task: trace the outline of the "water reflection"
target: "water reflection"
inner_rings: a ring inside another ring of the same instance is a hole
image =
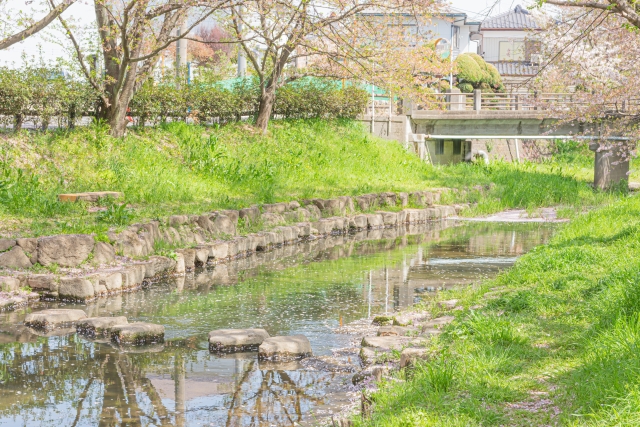
[[[456,228],[429,227],[416,236],[386,234],[391,240],[361,241],[366,236],[338,237],[279,249],[282,253],[268,253],[213,268],[192,276],[154,285],[146,290],[99,301],[82,308],[90,315],[125,315],[132,321],[149,321],[165,325],[170,344],[123,353],[106,342],[91,342],[62,330],[43,335],[20,325],[27,310],[0,314],[0,425],[89,426],[258,426],[312,424],[346,404],[354,397],[348,370],[334,369],[336,363],[346,365],[358,362],[354,346],[357,336],[333,333],[341,325],[379,313],[404,308],[430,292],[492,277],[523,253],[548,239],[553,229],[543,226],[475,224]],[[208,330],[230,327],[265,327],[272,335],[301,333],[309,336],[317,360],[313,363],[259,364],[254,353],[220,356],[209,354],[205,340]],[[43,304],[41,308],[60,306],[64,304]],[[330,355],[334,365],[324,363]],[[66,308],[78,307],[67,303]]]

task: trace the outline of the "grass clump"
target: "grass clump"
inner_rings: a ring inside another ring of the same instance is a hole
[[[375,410],[370,420],[357,421],[357,426],[500,426],[564,425],[569,426],[638,426],[640,402],[640,259],[637,255],[640,248],[640,197],[631,197],[578,217],[559,231],[548,245],[538,247],[520,259],[512,269],[481,285],[443,293],[441,299],[458,298],[465,307],[476,306],[474,311],[466,310],[456,312],[456,319],[432,345],[453,366],[452,381],[448,388],[433,388],[428,364],[404,383],[390,382],[374,395]]]

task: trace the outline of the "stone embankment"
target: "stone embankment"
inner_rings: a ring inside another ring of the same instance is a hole
[[[237,210],[223,210],[201,215],[174,215],[165,220],[133,225],[120,232],[110,231],[99,239],[92,235],[62,235],[34,238],[0,239],[0,310],[18,307],[39,299],[88,302],[97,298],[137,289],[163,275],[184,273],[195,268],[218,263],[302,241],[355,231],[402,227],[454,216],[466,206],[438,206],[442,190],[409,193],[383,193],[352,197],[345,196],[332,199],[316,199],[297,202],[268,204]],[[247,228],[264,230],[240,236],[239,230]]]

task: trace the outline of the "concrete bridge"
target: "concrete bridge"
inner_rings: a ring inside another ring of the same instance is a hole
[[[478,156],[486,162],[499,158],[519,162],[525,155],[522,144],[526,142],[562,139],[591,140],[590,147],[595,153],[594,173],[594,186],[603,189],[608,188],[627,178],[629,163],[616,149],[606,150],[600,144],[602,139],[596,127],[579,122],[565,122],[560,120],[561,110],[575,107],[574,94],[565,93],[545,94],[487,94],[477,90],[471,94],[460,93],[457,88],[442,94],[433,94],[432,101],[425,105],[405,104],[400,111],[393,109],[389,102],[376,102],[374,109],[369,106],[367,113],[360,118],[378,136],[399,141],[425,161],[435,164],[447,164],[472,160]],[[631,101],[622,107],[627,111],[632,109],[640,111],[640,99]],[[607,136],[609,142],[621,142],[630,140],[624,136]],[[612,117],[619,107],[611,106]]]

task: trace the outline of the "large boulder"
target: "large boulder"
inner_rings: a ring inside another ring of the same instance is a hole
[[[17,245],[21,247],[25,253],[29,258],[32,264],[36,264],[38,262],[37,253],[37,238],[20,238],[16,240]]]
[[[54,236],[42,237],[38,239],[38,261],[41,265],[46,266],[56,264],[62,267],[75,267],[84,262],[92,251],[94,246],[94,238],[89,235],[60,235]]]
[[[79,334],[86,335],[90,337],[108,336],[112,326],[129,324],[127,318],[123,316],[118,316],[116,317],[100,317],[88,318],[81,320],[76,323],[76,329]]]
[[[30,327],[42,329],[48,329],[56,327],[70,326],[86,318],[86,314],[83,310],[71,309],[50,309],[28,314],[25,318],[24,324]]]
[[[160,325],[141,322],[121,325],[115,325],[111,327],[110,334],[111,340],[116,343],[122,345],[143,345],[155,343],[160,343],[164,341],[164,326]]]
[[[303,335],[294,335],[292,336],[278,336],[265,339],[259,347],[259,359],[263,360],[284,361],[299,359],[313,355],[312,354],[312,349],[309,340]]]
[[[230,352],[253,351],[257,351],[259,347],[265,339],[269,338],[267,331],[263,329],[221,329],[212,331],[208,334],[209,340],[209,348],[211,352]]]
[[[25,254],[22,248],[18,246],[14,246],[12,249],[6,252],[0,253],[0,267],[6,267],[16,269],[24,269],[32,267],[32,264],[30,260]]]

